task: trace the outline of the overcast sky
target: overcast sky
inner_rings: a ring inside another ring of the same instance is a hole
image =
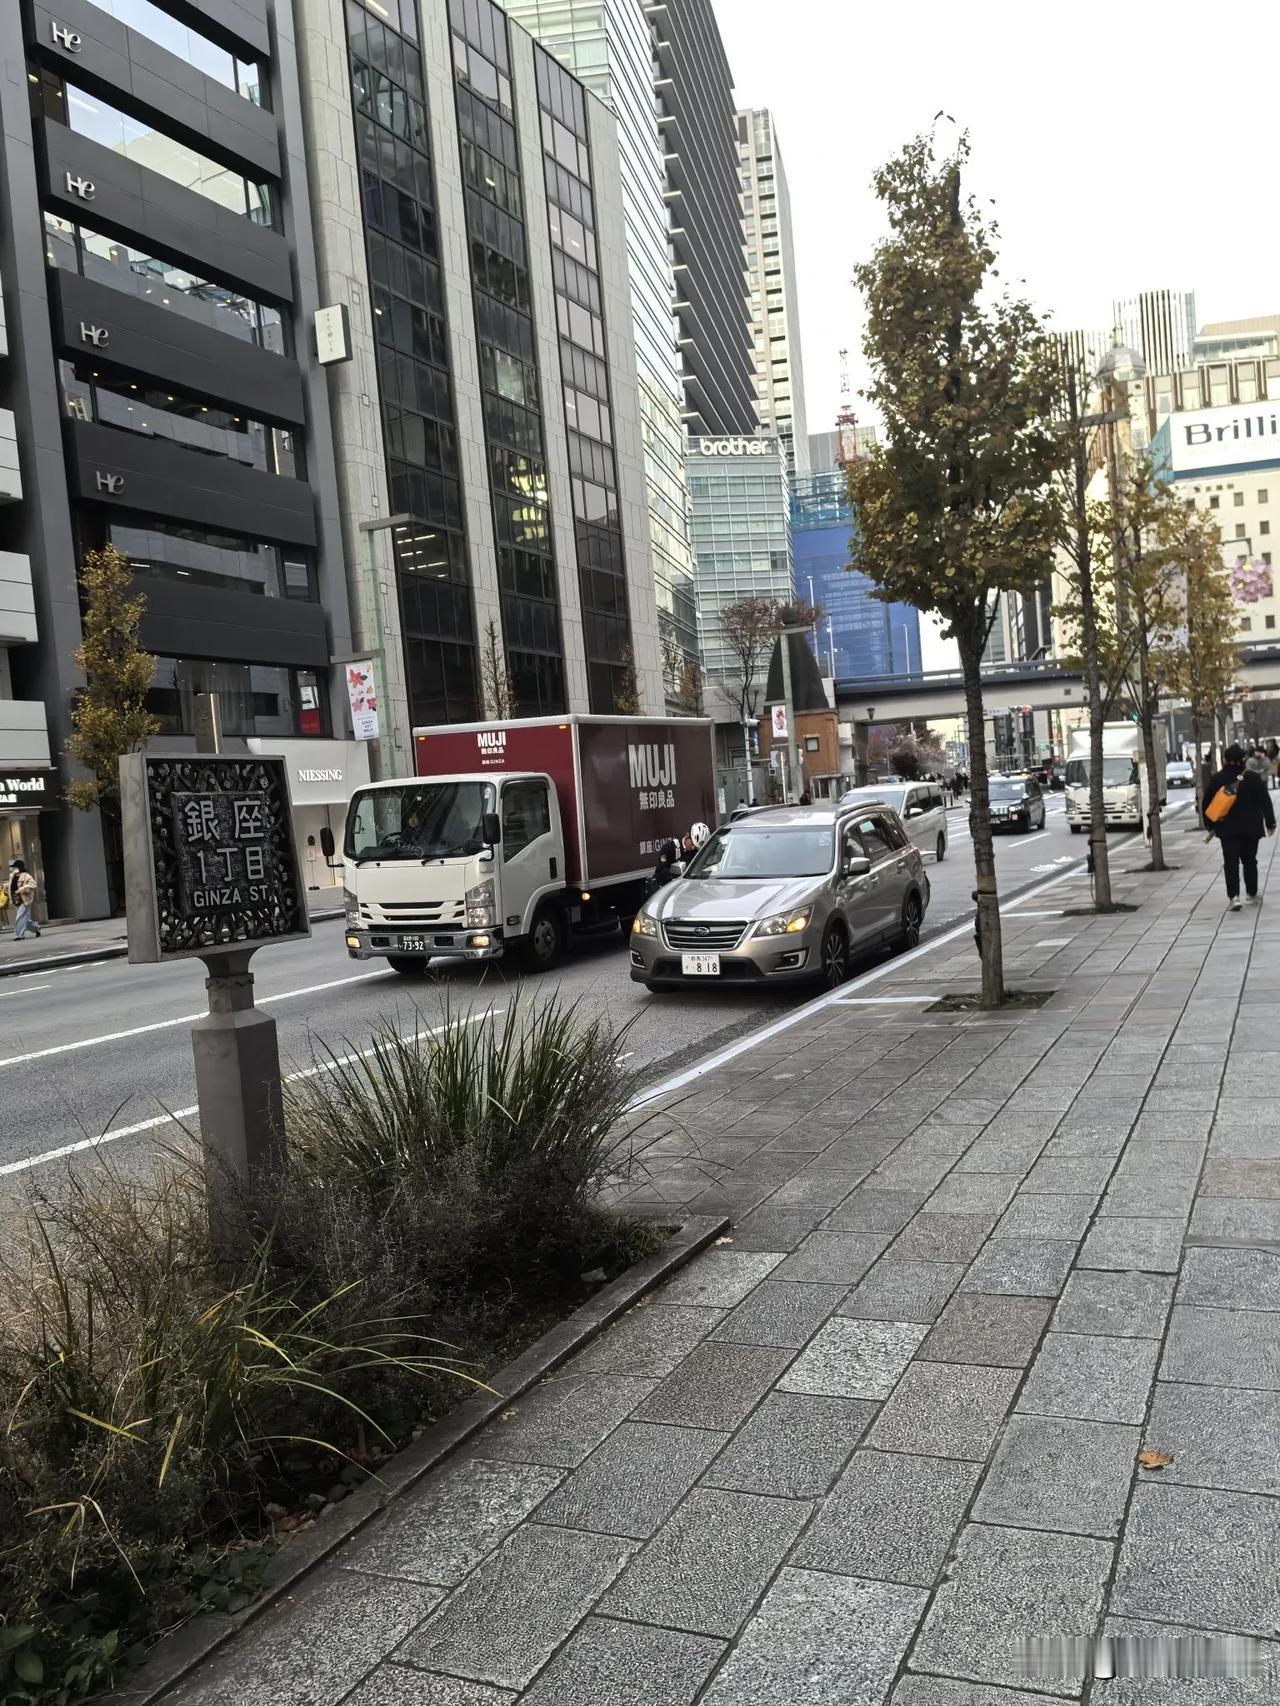
[[[827,430],[839,405],[838,349],[849,347],[855,391],[865,376],[858,297],[850,282],[851,265],[868,255],[883,228],[869,182],[874,168],[944,109],[972,134],[971,188],[996,202],[1007,275],[1026,279],[1026,294],[1062,326],[1108,326],[1112,297],[1154,287],[1195,289],[1199,322],[1280,311],[1280,232],[1274,196],[1276,113],[1270,72],[1247,94],[1251,40],[1273,70],[1277,22],[1268,0],[1220,0],[1209,8],[1172,0],[1151,7],[1110,0],[1077,0],[1071,5],[947,0],[714,0],[741,106],[769,106],[775,112],[792,199],[809,431]]]

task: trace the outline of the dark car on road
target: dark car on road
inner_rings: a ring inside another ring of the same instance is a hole
[[[1007,830],[1025,833],[1032,829],[1044,829],[1046,821],[1046,810],[1043,792],[1039,781],[1027,776],[997,776],[990,780],[990,813],[993,832]]]

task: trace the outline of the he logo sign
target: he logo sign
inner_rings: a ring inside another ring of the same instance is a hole
[[[55,44],[63,47],[70,53],[80,53],[82,46],[82,38],[80,34],[53,20],[51,24],[52,39]]]

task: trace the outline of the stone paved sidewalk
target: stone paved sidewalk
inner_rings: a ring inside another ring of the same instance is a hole
[[[1280,1691],[1280,1136],[1275,1113],[1280,904],[1225,916],[1215,851],[1195,836],[1170,836],[1179,872],[1123,879],[1140,910],[1106,919],[1061,916],[1085,891],[1074,877],[1014,904],[1005,914],[1011,983],[1057,991],[1044,1009],[990,1017],[928,1014],[929,999],[975,981],[968,932],[900,963],[685,1084],[656,1107],[629,1201],[652,1212],[729,1210],[734,1231],[506,1415],[175,1695],[186,1706],[490,1706],[1012,1706],[1083,1698],[1103,1706],[1262,1706]],[[1262,1638],[1258,1673],[1242,1681],[1085,1681],[1075,1663],[1019,1662],[1022,1641],[1203,1632]],[[1138,1466],[1144,1448],[1172,1455],[1160,1471]]]

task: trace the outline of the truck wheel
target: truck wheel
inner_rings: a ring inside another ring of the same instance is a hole
[[[1082,833],[1082,826],[1074,823],[1069,825],[1070,832],[1074,835]]]
[[[387,962],[391,969],[403,977],[417,979],[424,977],[429,969],[430,961],[428,957],[392,955],[387,955]]]
[[[936,860],[939,864],[944,861],[947,848],[946,838],[942,832],[938,834],[936,846]]]
[[[527,943],[525,957],[530,970],[543,972],[553,969],[563,956],[566,943],[566,932],[563,912],[553,906],[545,906],[536,913]]]

